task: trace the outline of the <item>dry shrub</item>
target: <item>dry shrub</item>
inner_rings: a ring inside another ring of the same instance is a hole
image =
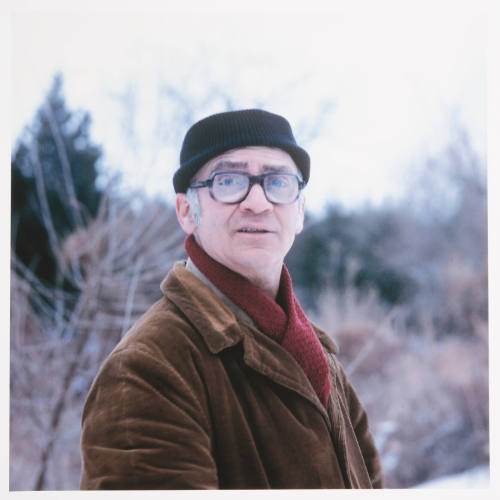
[[[12,273],[10,286],[11,300],[10,315],[11,331],[17,334],[11,334],[11,371],[10,384],[11,400],[10,423],[11,434],[10,445],[10,473],[11,483],[26,484],[34,484],[37,466],[41,459],[40,434],[33,426],[32,417],[38,412],[38,399],[30,398],[31,386],[33,382],[33,375],[31,371],[34,361],[38,356],[36,344],[37,338],[37,332],[43,331],[43,326],[31,307],[29,298],[32,290],[28,279],[22,279],[16,273]],[[14,369],[14,366],[26,366],[26,369]],[[24,457],[21,461],[12,457]]]
[[[172,208],[156,202],[141,203],[134,211],[120,201],[108,199],[95,220],[86,228],[72,234],[60,246],[60,268],[66,281],[72,284],[76,292],[69,293],[60,288],[47,288],[14,257],[11,277],[11,369],[10,490],[78,489],[80,470],[79,438],[82,406],[91,383],[101,363],[128,328],[161,295],[159,284],[174,261],[183,256],[183,236]]]
[[[339,357],[368,412],[373,433],[382,456],[387,487],[406,488],[436,477],[465,470],[488,462],[488,350],[485,320],[474,317],[474,336],[441,336],[430,324],[427,331],[409,332],[405,326],[406,308],[386,309],[370,296],[359,296],[351,289],[346,296],[339,296],[333,292],[325,293],[320,302],[320,311],[315,319],[332,337],[339,347]],[[458,273],[464,278],[462,287],[454,280],[455,289],[450,290],[450,301],[454,303],[454,296],[459,296],[480,277]],[[465,322],[459,328],[465,328],[468,315],[454,315],[455,319]]]
[[[440,309],[441,313],[438,321],[442,329],[455,334],[478,337],[486,340],[487,335],[488,303],[488,268],[486,259],[478,269],[466,263],[463,257],[458,254],[454,254],[449,258],[443,273],[446,292]]]

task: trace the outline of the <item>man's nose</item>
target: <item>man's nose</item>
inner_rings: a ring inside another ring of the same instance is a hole
[[[244,200],[240,204],[240,208],[244,210],[250,210],[256,213],[263,212],[272,209],[272,203],[268,201],[265,195],[263,188],[259,183],[255,183],[251,188],[248,194]]]

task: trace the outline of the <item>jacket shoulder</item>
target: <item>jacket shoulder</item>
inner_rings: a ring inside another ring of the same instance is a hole
[[[196,338],[194,329],[190,322],[167,297],[163,297],[155,303],[135,323],[116,346],[114,351],[119,351],[134,345],[150,346],[152,348],[157,347],[162,349],[168,346],[170,348],[174,345],[191,344],[196,343]]]
[[[174,311],[166,301],[160,301],[153,306],[134,326],[106,359],[92,385],[82,413],[82,448],[83,464],[81,489],[182,489],[187,487],[208,488],[217,487],[216,469],[211,452],[212,430],[205,386],[201,372],[211,368],[210,354],[206,352],[187,322]],[[193,465],[184,470],[187,463]]]

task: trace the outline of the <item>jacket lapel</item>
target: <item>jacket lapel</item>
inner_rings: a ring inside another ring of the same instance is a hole
[[[161,285],[162,290],[169,300],[175,303],[203,338],[210,352],[216,354],[242,341],[244,353],[243,360],[249,367],[278,384],[297,393],[310,402],[322,414],[330,429],[331,423],[327,413],[303,370],[293,357],[280,345],[253,326],[251,321],[247,321],[239,313],[237,306],[231,307],[230,300],[226,298],[210,283],[198,276],[196,272],[183,261],[177,263]],[[335,352],[335,344],[322,332],[315,327],[323,347],[330,352]]]

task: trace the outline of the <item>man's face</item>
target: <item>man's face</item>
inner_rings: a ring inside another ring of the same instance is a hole
[[[207,187],[198,190],[201,213],[201,221],[197,229],[193,224],[181,222],[183,229],[189,233],[196,229],[195,233],[198,244],[215,260],[238,273],[248,277],[257,273],[280,272],[283,261],[293,242],[295,235],[302,231],[304,212],[303,201],[299,200],[287,205],[275,205],[268,201],[261,186],[255,183],[244,200],[236,204],[226,204],[213,200]],[[279,149],[258,146],[243,148],[229,151],[209,161],[197,174],[194,180],[201,181],[208,179],[213,172],[221,170],[240,171],[255,175],[276,171],[297,174],[297,168],[289,154]]]

